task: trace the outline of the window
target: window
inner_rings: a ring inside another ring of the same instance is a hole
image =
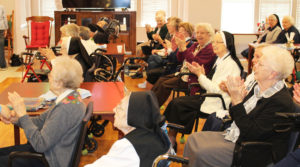
[[[292,11],[292,0],[260,0],[259,7],[259,22],[265,21],[268,16],[272,14],[277,14],[279,17],[281,22],[283,16],[290,15],[291,15]]]
[[[254,20],[254,12],[255,0],[242,0],[244,1],[238,0],[223,0],[222,3],[222,7],[221,26],[221,30],[230,31],[228,32],[235,33],[245,33],[254,32],[253,28]]]
[[[295,25],[299,31],[300,25],[300,0],[297,0],[296,13]]]
[[[48,16],[54,18],[54,12],[56,9],[55,1],[53,0],[42,0],[40,1],[41,3],[41,11],[40,9],[41,16]]]
[[[155,16],[156,11],[160,10],[164,10],[166,13],[166,18],[169,17],[169,0],[141,0],[141,8],[140,6],[141,19],[140,26],[145,26],[145,24],[149,24],[153,27],[157,26],[156,25]]]

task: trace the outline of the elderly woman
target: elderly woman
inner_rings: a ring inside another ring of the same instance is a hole
[[[207,73],[203,65],[200,66],[197,62],[187,63],[189,70],[193,73],[198,77],[198,81],[201,87],[206,90],[207,93],[217,93],[221,94],[224,100],[227,107],[229,106],[230,100],[228,93],[221,90],[219,85],[227,76],[231,75],[236,76],[240,76],[243,68],[236,55],[234,43],[234,39],[233,35],[227,32],[220,32],[215,35],[213,39],[212,46],[214,52],[218,57],[211,71]],[[171,101],[167,107],[164,113],[168,122],[173,123],[184,125],[185,127],[184,133],[191,133],[197,113],[200,106],[200,110],[204,117],[211,113],[216,112],[223,111],[222,105],[219,99],[211,97],[201,98],[197,95],[192,96],[185,96],[177,98]],[[170,129],[169,134],[172,142],[175,142],[177,132]]]
[[[137,54],[138,56],[142,56],[142,54],[147,55],[151,55],[151,50],[154,49],[160,49],[164,47],[157,41],[161,38],[163,40],[164,40],[168,32],[168,30],[166,24],[166,15],[164,11],[160,10],[161,11],[157,11],[155,15],[155,18],[157,25],[153,31],[151,27],[151,26],[147,24],[145,28],[146,28],[146,31],[149,42],[144,43],[140,45],[138,45],[137,50]],[[151,41],[154,46],[150,47],[150,43]]]
[[[288,144],[289,132],[285,133],[276,133],[273,125],[277,123],[284,123],[289,120],[279,117],[275,117],[275,112],[294,112],[294,107],[293,102],[289,93],[283,81],[288,76],[292,73],[293,67],[293,59],[290,53],[284,49],[274,46],[268,46],[262,49],[262,56],[259,60],[254,69],[255,79],[257,83],[248,94],[242,80],[238,77],[227,77],[226,85],[231,96],[231,100],[232,104],[229,111],[231,117],[234,121],[224,137],[224,132],[205,132],[195,133],[189,136],[187,143],[184,150],[184,156],[189,157],[190,161],[189,166],[230,166],[234,160],[234,151],[239,149],[241,145],[240,144],[245,141],[264,141],[272,143],[272,149],[277,161],[285,156]],[[270,163],[268,160],[262,159],[263,160],[253,162],[253,164],[249,164],[249,166],[266,166]]]
[[[30,117],[26,112],[26,108],[24,104],[23,98],[19,96],[16,92],[9,94],[8,98],[16,114],[8,119],[1,117],[1,120],[6,123],[13,123],[23,128],[28,141],[28,143],[24,145],[14,146],[0,149],[0,166],[7,167],[8,165],[8,156],[10,152],[17,151],[26,151],[43,153],[50,167],[65,167],[70,165],[71,158],[79,133],[81,122],[84,116],[85,107],[81,99],[79,94],[76,90],[82,81],[82,69],[79,63],[75,60],[65,56],[57,57],[49,76],[49,81],[50,89],[57,97],[55,103],[46,111],[39,116],[35,117]],[[18,159],[14,161],[14,166],[18,166],[22,167],[27,166],[43,166],[39,160]]]
[[[97,167],[99,166],[104,167],[108,166],[117,167],[125,166],[136,167],[151,167],[153,162],[156,157],[167,152],[169,149],[168,139],[164,135],[159,125],[161,120],[161,116],[159,112],[159,107],[155,96],[152,92],[148,91],[149,92],[134,92],[129,95],[124,97],[120,104],[114,109],[115,117],[114,126],[123,132],[125,136],[121,139],[115,142],[107,154],[103,156],[92,164],[84,166],[87,167]]]
[[[196,32],[196,36],[197,42],[196,42],[189,48],[187,48],[185,41],[186,40],[181,40],[177,37],[176,39],[178,46],[179,51],[177,55],[177,59],[180,63],[185,61],[190,63],[195,62],[204,66],[206,73],[208,73],[211,69],[216,58],[215,54],[213,52],[211,41],[212,38],[214,34],[214,31],[211,25],[207,23],[198,23],[195,28]],[[154,92],[158,99],[159,105],[162,106],[168,98],[170,94],[171,90],[174,86],[174,84],[170,85],[166,84],[159,84],[163,82],[164,81],[157,81],[159,82],[153,86],[152,91]],[[197,76],[190,75],[187,82],[189,84],[197,82]],[[192,94],[197,91],[197,87],[192,89]],[[180,84],[185,87],[186,87],[185,84]]]
[[[167,55],[167,59],[168,59],[167,63],[171,63],[170,64],[167,68],[161,67],[151,70],[147,72],[147,80],[148,82],[157,86],[161,86],[161,83],[165,81],[166,80],[168,80],[168,85],[172,84],[173,88],[177,86],[179,82],[179,78],[177,76],[173,76],[176,71],[177,67],[180,63],[177,59],[178,48],[174,51],[173,52],[170,46],[170,54]],[[194,32],[194,28],[192,24],[187,22],[183,22],[179,24],[179,27],[178,32],[182,35],[177,35],[177,37],[183,35],[184,39],[185,37],[186,47],[188,48],[192,46],[194,42],[191,40],[191,36],[192,38]],[[159,79],[160,83],[155,82]],[[172,39],[175,40],[175,34]],[[165,54],[165,49],[162,49]],[[156,53],[160,55],[161,52]],[[177,45],[173,43],[172,45]],[[163,75],[168,75],[166,76],[161,76]],[[144,87],[139,85],[138,85],[140,87]]]
[[[268,19],[269,27],[265,30],[263,34],[258,38],[257,43],[261,43],[265,42],[268,43],[272,43],[276,40],[282,29],[281,28],[280,21],[278,15],[274,14],[273,14],[268,17]]]
[[[284,16],[282,20],[282,23],[283,29],[279,35],[274,43],[286,43],[290,41],[293,41],[295,43],[300,43],[300,37],[299,32],[295,26],[294,25],[294,21],[293,17],[289,16]]]
[[[180,18],[176,17],[169,17],[168,20],[167,26],[169,34],[171,37],[170,41],[166,39],[162,40],[159,36],[158,42],[162,44],[165,47],[161,49],[153,49],[152,51],[152,55],[150,55],[147,59],[147,72],[146,70],[147,77],[146,81],[143,83],[138,85],[139,88],[145,88],[148,81],[148,84],[154,84],[163,73],[165,70],[164,66],[168,63],[174,63],[176,69],[176,64],[178,64],[178,62],[176,56],[178,50],[175,41],[175,37],[179,38],[184,39],[184,35],[180,33],[179,32],[179,26],[182,21]],[[166,57],[167,59],[162,60],[164,59],[161,57]]]
[[[89,28],[84,26],[80,26],[79,34],[81,41],[81,42],[85,48],[89,56],[90,55],[99,47],[92,39],[91,40],[90,33],[91,33]]]

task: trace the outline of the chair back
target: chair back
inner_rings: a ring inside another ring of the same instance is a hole
[[[82,149],[84,144],[87,131],[88,127],[88,123],[92,115],[93,111],[93,102],[89,102],[89,103],[86,110],[85,116],[82,121],[81,128],[80,126],[80,131],[77,142],[75,149],[74,149],[70,164],[71,167],[78,167],[80,160]]]
[[[27,17],[26,19],[28,27],[28,33],[29,41],[31,42],[26,43],[26,48],[30,49],[30,48],[49,47],[50,43],[50,39],[51,35],[53,18],[46,16],[30,16],[32,17]]]
[[[14,29],[14,10],[12,10],[12,14],[11,15],[7,15],[7,19],[8,27],[6,39],[7,39],[7,47],[6,45],[5,49],[8,50],[8,55],[9,59],[10,59],[13,53],[13,45]]]

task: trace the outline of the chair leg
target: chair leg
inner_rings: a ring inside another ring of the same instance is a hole
[[[29,64],[26,66],[26,70],[21,82],[22,84],[24,82],[25,78],[28,78],[27,73],[28,75],[29,70],[31,70],[32,71],[34,75],[40,83],[41,82],[42,82],[35,72],[34,71],[32,67],[31,68],[31,64]]]

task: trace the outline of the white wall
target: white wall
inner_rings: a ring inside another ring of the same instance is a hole
[[[171,13],[173,15],[177,13],[177,16],[183,19],[184,21],[188,21],[194,24],[201,22],[210,22],[215,29],[220,29],[221,21],[221,14],[222,0],[172,0]],[[17,54],[25,50],[25,45],[22,36],[27,34],[26,27],[21,27],[21,25],[25,23],[25,18],[28,16],[24,16],[24,12],[29,16],[34,15],[38,15],[39,13],[37,5],[39,5],[38,0],[0,0],[0,4],[4,6],[8,14],[14,9],[15,11],[15,37],[14,50]],[[237,51],[238,55],[243,49],[247,48],[247,44],[257,38],[254,36],[245,36],[239,35],[235,37]],[[147,41],[147,38],[144,27],[137,27],[136,31],[137,35],[137,41]],[[53,41],[54,39],[54,33],[52,33],[51,45],[54,45]]]

